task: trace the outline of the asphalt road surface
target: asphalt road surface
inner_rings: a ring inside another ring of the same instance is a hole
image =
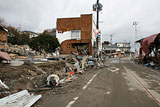
[[[36,104],[33,106],[38,107],[92,107],[160,107],[160,71],[155,71],[141,65],[138,65],[133,63],[127,58],[117,59],[119,58],[115,59],[111,59],[107,62],[106,63],[106,67],[102,69],[90,71],[87,72],[83,75],[79,75],[77,79],[73,80],[67,87],[64,87],[52,90],[47,94],[43,96],[41,100]]]

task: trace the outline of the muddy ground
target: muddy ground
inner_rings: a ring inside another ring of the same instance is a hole
[[[29,65],[13,66],[1,64],[0,67],[0,78],[9,88],[8,93],[6,93],[6,90],[0,89],[1,92],[5,91],[5,95],[4,93],[2,93],[0,94],[0,98],[7,96],[9,94],[11,94],[17,92],[21,90],[28,89],[30,91],[34,91],[38,88],[44,87],[45,84],[46,86],[46,80],[48,76],[48,75],[52,74],[56,74],[61,78],[63,78],[65,76],[65,72],[64,68],[65,66],[65,62],[61,61],[56,61],[58,62],[45,63]]]

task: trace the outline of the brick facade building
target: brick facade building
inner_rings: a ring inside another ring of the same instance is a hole
[[[6,43],[7,41],[7,32],[5,28],[1,26],[0,27],[0,42]]]
[[[86,54],[93,55],[93,45],[94,45],[96,40],[94,36],[94,29],[96,28],[95,23],[93,19],[93,18],[92,14],[86,14],[81,16],[77,18],[58,18],[57,21],[57,27],[56,36],[58,39],[60,43],[61,49],[61,54],[70,54],[75,51],[75,48],[76,46],[79,47],[83,46],[88,48],[88,53]]]

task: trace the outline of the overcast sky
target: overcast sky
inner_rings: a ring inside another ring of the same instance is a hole
[[[100,25],[100,29],[103,35],[103,41],[107,41],[106,40],[110,41],[110,39],[109,35],[113,34],[113,42],[121,42],[128,41],[133,43],[135,39],[133,22],[136,21],[138,22],[137,28],[138,30],[138,36],[135,38],[138,39],[148,36],[152,34],[159,33],[160,31],[160,16],[159,12],[160,8],[160,0],[99,0],[103,5],[103,10],[100,14]],[[45,29],[55,28],[56,26],[56,19],[62,17],[79,17],[81,13],[82,14],[88,14],[92,13],[96,15],[92,10],[92,5],[97,2],[95,1],[97,0],[0,0],[0,17],[2,18],[6,21],[8,25],[11,25],[18,28],[20,26],[21,31],[22,30],[28,30],[37,32],[41,32]]]

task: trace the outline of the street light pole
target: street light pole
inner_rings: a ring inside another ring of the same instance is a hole
[[[99,28],[99,0],[97,0],[97,26],[96,26],[98,30]],[[96,39],[97,47],[97,58],[99,55],[98,56],[99,53],[99,47],[98,49],[99,45],[99,42],[98,44],[99,35]]]
[[[134,27],[135,25],[135,42],[137,38],[137,28],[138,22],[136,20],[135,22],[133,22]],[[137,54],[136,43],[135,44],[135,54]]]
[[[136,42],[137,32],[137,28],[138,22],[136,20],[135,22],[133,22],[134,27],[135,25],[135,40]]]

